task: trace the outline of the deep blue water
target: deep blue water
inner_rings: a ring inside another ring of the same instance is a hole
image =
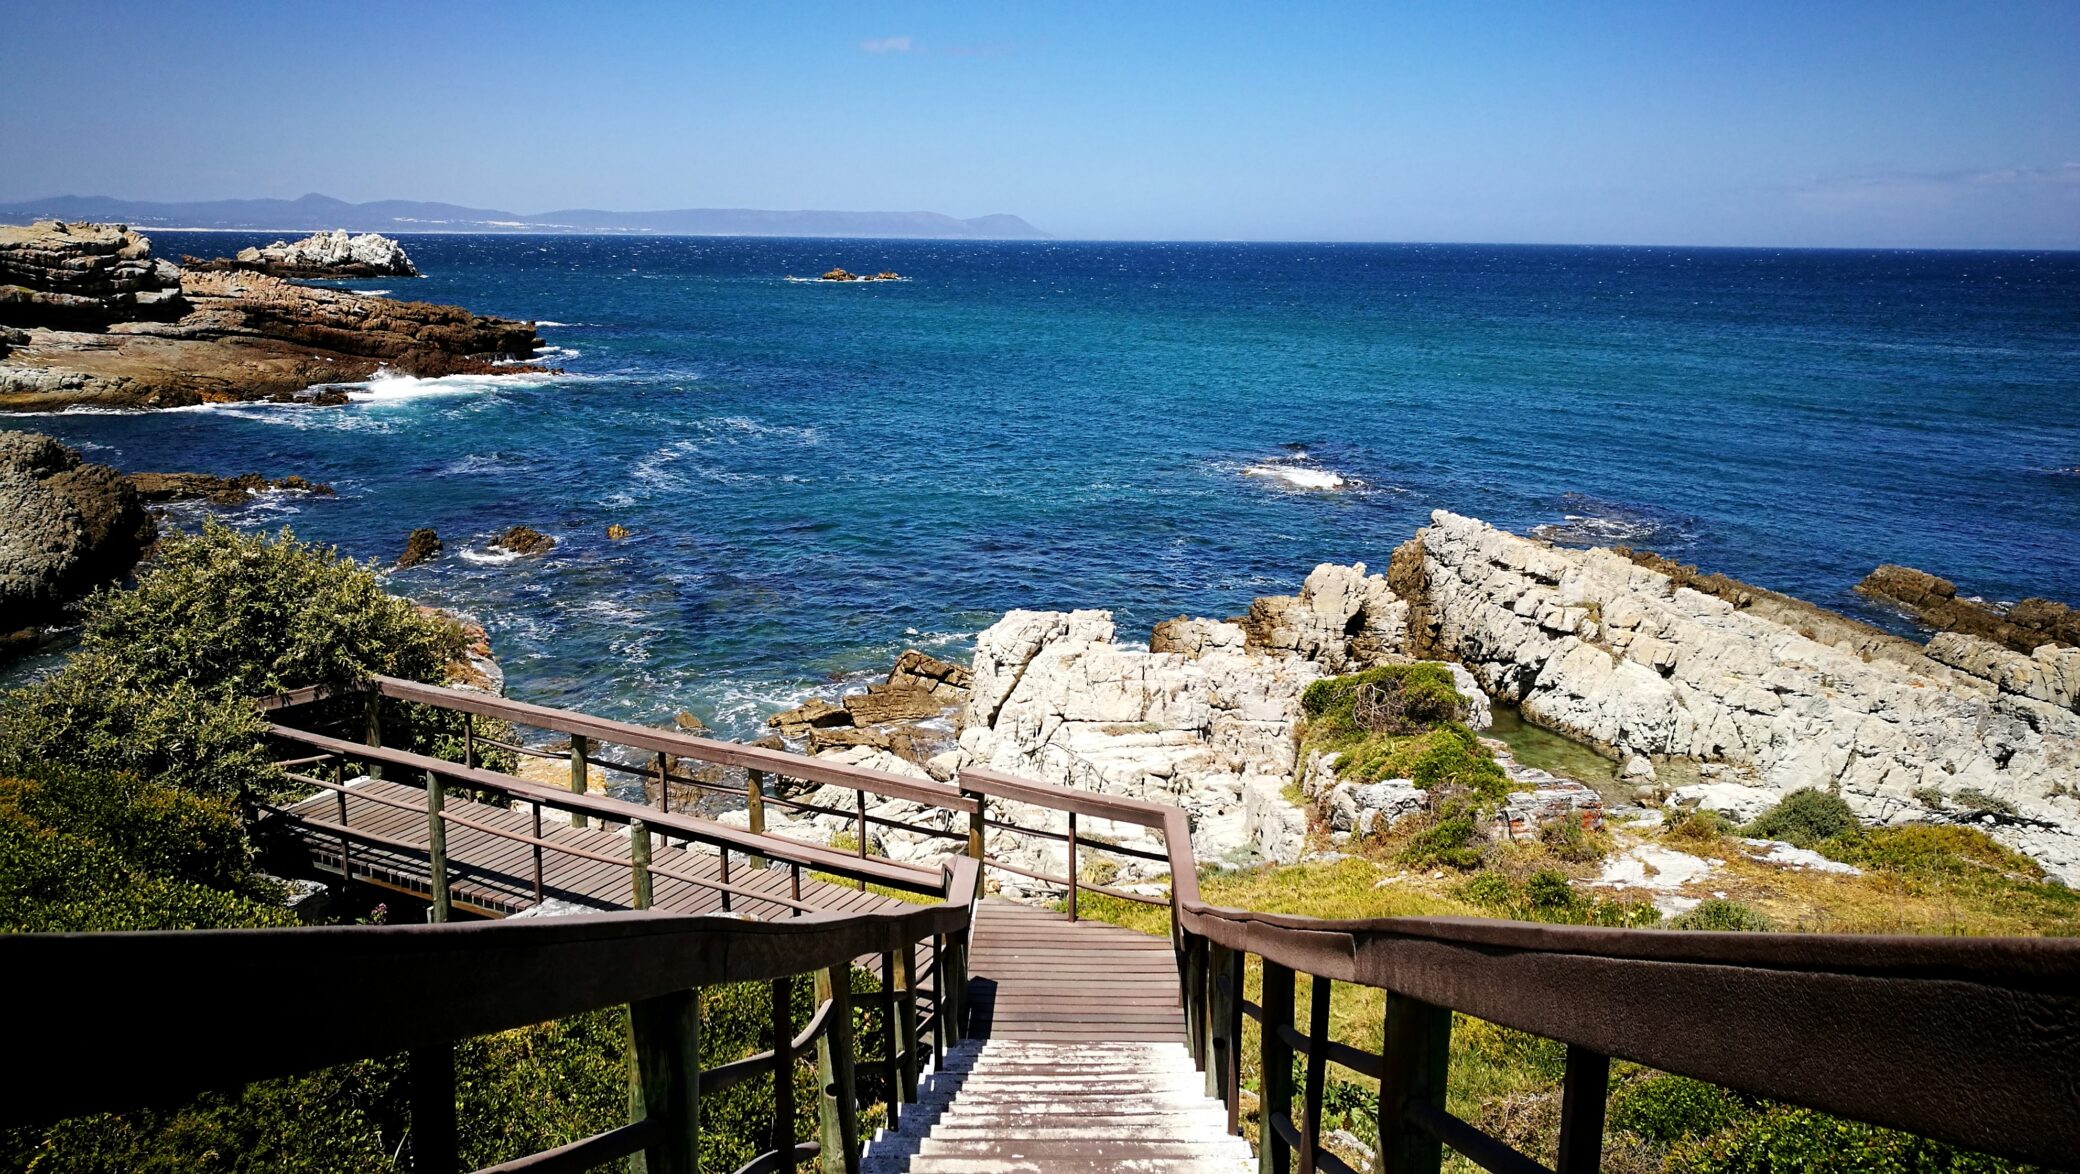
[[[882,671],[904,645],[954,653],[1008,607],[1111,607],[1130,639],[1169,614],[1238,614],[1256,594],[1289,590],[1319,560],[1384,562],[1433,508],[1638,545],[1880,621],[1848,589],[1882,560],[1924,567],[1992,599],[2080,594],[2080,330],[2080,255],[1539,247],[895,242],[653,238],[418,236],[405,243],[429,278],[352,284],[540,321],[568,377],[381,384],[374,400],[341,409],[267,407],[45,417],[32,422],[122,468],[306,474],[339,485],[337,500],[266,501],[232,513],[239,525],[281,525],[387,563],[414,526],[438,528],[450,557],[394,576],[395,590],[475,614],[489,626],[516,696],[657,721],[684,707],[740,735],[771,709],[846,675]],[[520,522],[560,538],[552,556],[507,565],[470,561],[487,536]],[[219,253],[274,236],[159,233],[160,254]],[[900,270],[911,281],[868,285],[787,282],[832,267]],[[1342,476],[1343,489],[1310,492],[1246,470],[1271,464]]]

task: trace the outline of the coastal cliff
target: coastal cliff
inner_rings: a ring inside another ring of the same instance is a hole
[[[150,257],[150,240],[128,229],[43,222],[28,228],[0,228],[0,346],[0,409],[38,411],[78,406],[169,407],[208,402],[296,399],[318,384],[364,381],[383,369],[421,377],[512,371],[542,345],[531,323],[477,315],[453,306],[398,301],[341,290],[306,287],[263,273],[187,271]]]

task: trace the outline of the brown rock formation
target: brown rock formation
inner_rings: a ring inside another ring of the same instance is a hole
[[[556,545],[556,539],[527,526],[515,525],[488,543],[491,548],[507,550],[525,556],[544,555]]]
[[[407,567],[420,564],[436,558],[442,553],[443,543],[433,528],[417,528],[408,535],[405,549],[395,564],[399,567]]]
[[[65,606],[92,588],[127,575],[156,536],[155,526],[131,484],[111,467],[81,463],[78,453],[46,435],[26,432],[0,432],[0,613],[9,629],[33,626],[61,618]]]
[[[259,492],[271,490],[307,493],[316,496],[330,496],[336,493],[332,485],[311,481],[296,475],[271,480],[257,473],[249,473],[229,478],[203,473],[169,473],[142,472],[128,474],[127,479],[143,500],[149,502],[199,500],[221,505],[240,505]]]
[[[53,410],[81,404],[140,407],[296,397],[314,385],[367,380],[381,368],[419,377],[524,370],[497,361],[528,357],[541,343],[529,323],[478,316],[456,307],[370,297],[346,291],[305,287],[259,273],[182,271],[149,257],[149,240],[127,229],[43,222],[31,228],[0,228],[0,326],[25,327],[0,361],[0,410]]]
[[[1959,597],[1954,583],[1917,569],[1886,563],[1877,568],[1855,587],[1860,594],[1905,610],[1923,624],[1937,630],[1975,636],[2026,654],[2049,642],[2080,646],[2080,613],[2065,604],[2039,598],[2027,598],[2005,612],[1981,603]]]

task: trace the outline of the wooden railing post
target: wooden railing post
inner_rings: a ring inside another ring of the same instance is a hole
[[[1301,1142],[1298,1166],[1300,1174],[1314,1174],[1320,1144],[1321,1122],[1326,1085],[1328,1044],[1330,1031],[1331,979],[1313,975],[1310,993],[1309,1024],[1304,1083],[1302,1093],[1303,1119],[1299,1124]]]
[[[476,714],[465,712],[461,715],[463,719],[464,747],[464,763],[467,767],[474,768],[478,766],[477,753],[475,742]]]
[[[820,1093],[820,1166],[824,1174],[859,1174],[860,1152],[856,1100],[850,990],[850,964],[844,963],[816,972],[818,1006],[828,1001],[832,1006],[826,1029],[818,1038],[818,1062]]]
[[[646,1174],[696,1174],[698,1149],[699,1021],[697,990],[686,990],[645,1000],[630,1005],[630,1036],[636,1064],[636,1087],[643,1118],[658,1122],[662,1127],[644,1153]]]
[[[919,1069],[919,1041],[916,990],[915,942],[905,942],[897,957],[897,984],[895,995],[898,1007],[900,1034],[898,1045],[900,1050],[898,1086],[902,1101],[916,1104]]]
[[[1072,811],[1067,814],[1067,867],[1066,874],[1068,882],[1067,899],[1067,908],[1069,919],[1072,923],[1078,920],[1077,831],[1077,814]]]
[[[1279,1117],[1291,1118],[1293,1052],[1279,1029],[1293,1024],[1295,972],[1266,958],[1262,964],[1261,1021],[1260,1025],[1259,1166],[1260,1174],[1288,1174],[1291,1168],[1291,1149],[1276,1123]]]
[[[449,920],[452,910],[448,884],[444,808],[444,783],[436,773],[428,772],[426,779],[426,794],[429,842],[430,920],[441,924]]]
[[[570,789],[573,794],[582,796],[587,793],[588,771],[587,759],[589,747],[587,737],[573,734],[570,749]],[[570,817],[570,827],[581,828],[588,824],[584,814],[573,812]]]
[[[653,893],[650,869],[652,846],[648,826],[642,820],[631,820],[629,826],[630,859],[633,907],[637,909],[649,909],[652,904]]]
[[[1600,1168],[1610,1063],[1609,1056],[1570,1044],[1566,1051],[1556,1174],[1597,1174]]]
[[[452,1174],[459,1169],[454,1074],[453,1045],[438,1044],[412,1050],[409,1054],[407,1069],[408,1098],[411,1116],[412,1170],[426,1174]]]
[[[987,796],[979,792],[963,791],[976,802],[976,810],[969,815],[968,856],[979,861],[983,859],[985,854],[986,820]],[[978,872],[978,885],[981,876]]]
[[[752,834],[763,834],[765,830],[764,772],[753,769],[746,772],[746,790],[747,828]],[[750,864],[753,869],[764,870],[769,862],[763,856],[753,855]]]
[[[662,750],[655,755],[655,763],[659,784],[659,794],[657,804],[659,811],[668,811],[669,783],[669,758]]]
[[[1206,987],[1207,979],[1207,941],[1196,935],[1184,934],[1180,962],[1180,999],[1186,1027],[1188,1049],[1197,1069],[1202,1072],[1209,1072]],[[1213,1095],[1210,1087],[1207,1095]]]
[[[868,823],[864,790],[855,788],[857,809],[856,822],[857,846],[857,857],[863,861],[868,858]],[[862,876],[858,881],[859,891],[865,891],[867,887],[866,880]]]
[[[790,977],[770,981],[774,1045],[774,1079],[771,1148],[781,1152],[783,1168],[793,1168],[792,1152],[796,1142],[796,1113],[794,1079],[795,1055],[792,1049],[794,1030],[791,1003],[794,979]]]
[[[1438,1174],[1442,1161],[1442,1142],[1410,1122],[1409,1107],[1413,1102],[1426,1101],[1443,1108],[1448,1078],[1451,1011],[1389,990],[1384,1019],[1385,1040],[1380,1104],[1381,1154],[1384,1174]]]
[[[543,838],[542,829],[542,808],[539,802],[531,804],[531,836],[537,842],[532,845],[533,889],[536,905],[542,904],[545,896],[545,883],[543,848],[540,842]]]
[[[382,741],[380,710],[381,693],[372,686],[368,696],[364,718],[365,724],[365,743],[372,747],[381,747]],[[364,772],[368,778],[379,779],[383,778],[381,764],[374,762],[367,762]]]
[[[1236,1067],[1236,1011],[1236,988],[1228,974],[1236,967],[1236,951],[1209,941],[1206,945],[1206,1095],[1219,1099],[1227,1108],[1227,1132],[1236,1132],[1236,1101],[1229,1091],[1233,1085],[1231,1078]]]
[[[900,1130],[900,1105],[904,1099],[899,1068],[900,1039],[897,1018],[900,1011],[895,972],[895,956],[893,951],[883,951],[880,957],[883,1002],[879,1030],[881,1057],[885,1059],[888,1088],[886,1103],[888,1130]]]
[[[341,875],[344,880],[352,882],[351,861],[351,838],[346,832],[349,822],[349,807],[345,789],[345,759],[336,755],[333,759],[332,782],[340,789],[335,791],[340,827]]]
[[[935,1069],[942,1068],[949,1039],[948,1035],[947,966],[945,940],[942,935],[934,935],[932,939],[933,977],[932,998],[934,1010],[933,1037],[934,1061]]]

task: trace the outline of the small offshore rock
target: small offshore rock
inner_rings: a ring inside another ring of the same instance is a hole
[[[256,472],[229,477],[201,473],[167,473],[139,472],[128,474],[127,478],[143,500],[150,502],[186,501],[197,500],[220,505],[239,505],[263,491],[301,492],[315,496],[333,496],[336,492],[333,486],[294,475],[271,480]]]
[[[782,737],[795,738],[806,736],[811,729],[852,725],[853,719],[847,708],[819,698],[814,698],[795,708],[775,714],[767,719],[766,726],[778,729]]]
[[[688,711],[681,710],[674,715],[674,723],[683,731],[696,734],[705,732],[708,728],[705,722],[696,715]]]
[[[627,527],[618,523],[607,525],[605,533],[608,539],[617,541],[625,539],[631,535]]]
[[[291,242],[278,240],[267,246],[242,249],[231,259],[204,260],[184,256],[183,263],[190,268],[205,270],[243,269],[288,278],[416,277],[421,275],[398,242],[373,232],[354,237],[344,230],[335,229]]]
[[[556,539],[525,525],[515,525],[487,544],[492,548],[505,550],[524,556],[536,556],[545,554],[556,545]]]
[[[419,528],[412,531],[408,537],[404,551],[397,561],[398,567],[408,567],[435,559],[442,553],[443,543],[433,528]]]

